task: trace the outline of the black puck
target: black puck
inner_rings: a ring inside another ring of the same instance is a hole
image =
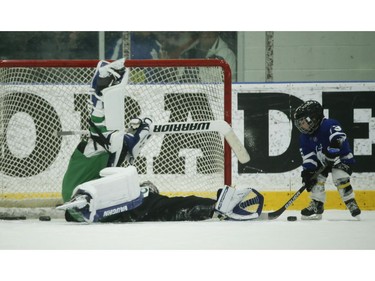
[[[51,219],[51,217],[49,216],[40,216],[39,219],[41,221],[50,221]]]
[[[288,216],[287,219],[289,221],[296,221],[297,219],[297,217],[295,216]]]

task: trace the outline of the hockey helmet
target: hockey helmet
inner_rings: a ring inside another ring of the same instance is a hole
[[[297,108],[294,114],[294,123],[297,128],[301,133],[308,134],[312,134],[319,126],[324,116],[323,112],[323,108],[319,102],[312,100],[308,100],[301,105]]]

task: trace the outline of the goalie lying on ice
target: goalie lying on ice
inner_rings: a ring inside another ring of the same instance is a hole
[[[126,77],[123,59],[110,63],[99,61],[91,86],[91,102],[93,107],[90,120],[90,138],[81,142],[74,151],[63,179],[62,190],[62,196],[65,203],[57,208],[65,211],[65,217],[67,221],[85,222],[115,222],[203,220],[211,218],[216,215],[224,219],[243,220],[250,220],[259,217],[263,206],[263,196],[251,188],[237,189],[226,186],[218,192],[217,200],[195,196],[177,197],[170,197],[159,194],[157,187],[150,182],[139,183],[138,173],[134,166],[123,168],[119,167],[126,159],[131,165],[138,155],[142,147],[148,140],[150,136],[150,126],[153,122],[148,118],[133,118],[130,122],[128,132],[121,129],[123,122],[123,104],[119,108],[116,101],[123,99],[121,95],[121,85]]]
[[[135,166],[130,166],[125,168],[117,167],[107,167],[100,171],[101,178],[86,182],[77,186],[72,193],[72,199],[57,208],[62,210],[66,210],[65,217],[67,221],[86,222],[128,222],[151,221],[196,221],[209,219],[216,216],[222,219],[233,220],[250,220],[258,218],[262,210],[263,204],[263,196],[251,188],[237,189],[226,186],[218,192],[218,200],[194,196],[178,197],[170,197],[159,194],[157,187],[148,181],[140,184]],[[256,212],[250,211],[256,207]]]

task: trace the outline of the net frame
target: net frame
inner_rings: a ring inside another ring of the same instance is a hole
[[[137,67],[141,65],[143,67],[182,67],[180,66],[189,67],[219,67],[223,69],[224,77],[223,76],[224,90],[224,120],[229,124],[231,124],[232,115],[231,108],[231,73],[229,65],[224,60],[212,59],[192,59],[188,60],[126,60],[125,65],[127,67]],[[98,62],[98,60],[2,60],[0,63],[0,70],[4,68],[49,68],[90,68],[95,69]],[[231,166],[232,156],[230,148],[228,144],[224,141],[224,184],[231,185],[232,178],[231,173]],[[2,138],[4,138],[3,125],[1,125],[2,131]],[[16,201],[19,197],[15,196]],[[35,196],[39,196],[37,193]],[[0,207],[1,205],[1,200],[0,201]]]

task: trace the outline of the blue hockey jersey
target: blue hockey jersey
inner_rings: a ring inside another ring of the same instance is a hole
[[[337,120],[331,119],[323,118],[322,122],[317,130],[312,134],[300,134],[300,150],[302,157],[303,161],[302,165],[303,169],[314,170],[325,163],[327,148],[333,143],[337,140],[341,140],[342,144],[340,151],[340,158],[342,163],[349,164],[354,164],[354,159],[353,154],[348,141],[347,137],[340,124]]]

